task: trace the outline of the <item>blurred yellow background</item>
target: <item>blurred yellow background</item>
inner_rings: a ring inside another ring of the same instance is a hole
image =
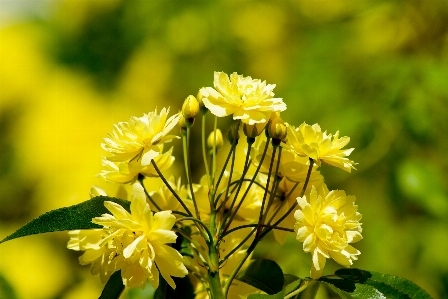
[[[318,122],[325,131],[351,137],[350,147],[356,148],[351,157],[360,165],[350,174],[328,167],[321,170],[330,189],[343,189],[349,194],[356,195],[363,218],[364,238],[357,246],[362,253],[355,267],[402,276],[419,284],[435,298],[446,298],[448,291],[448,113],[448,2],[443,0],[375,1],[334,0],[232,1],[147,1],[143,0],[77,1],[0,0],[0,239],[35,217],[49,210],[75,204],[88,199],[90,186],[96,184],[114,193],[117,187],[95,178],[101,167],[101,141],[116,123],[170,104],[176,112],[188,94],[196,95],[200,87],[213,85],[213,71],[235,72],[277,84],[275,92],[289,106],[282,118],[297,126],[304,121],[310,124]],[[67,233],[54,233],[15,240],[0,245],[0,298],[45,299],[98,298],[102,287],[97,277],[90,277],[89,268],[78,265],[78,253],[65,249],[68,238]],[[292,238],[282,247],[268,238],[269,251],[262,247],[255,253],[278,261],[286,273],[308,276],[311,259]],[[331,274],[339,266],[329,261],[325,274]],[[125,297],[138,299],[141,293],[130,292]],[[324,290],[318,296],[327,297]]]

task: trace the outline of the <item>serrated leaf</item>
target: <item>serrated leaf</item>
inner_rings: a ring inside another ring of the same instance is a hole
[[[118,299],[123,291],[125,287],[123,284],[121,275],[121,271],[120,270],[113,273],[106,284],[99,298],[100,299]]]
[[[93,217],[98,217],[105,213],[110,213],[104,206],[104,201],[111,201],[119,204],[129,211],[131,202],[121,199],[103,196],[98,196],[79,204],[50,211],[40,216],[29,222],[17,230],[17,231],[0,241],[2,243],[14,239],[30,235],[58,231],[81,229],[101,228],[102,227],[91,222]]]
[[[273,295],[280,292],[282,290],[284,282],[283,272],[276,262],[271,260],[263,259],[258,259],[251,263],[242,277],[238,278],[238,279],[263,291],[270,295]]]
[[[372,286],[358,283],[355,284],[355,290],[352,292],[347,292],[339,288],[335,285],[331,283],[324,281],[320,281],[320,282],[328,287],[332,290],[343,299],[386,299],[386,298],[380,291],[376,289]]]
[[[401,298],[424,299],[431,299],[430,295],[426,291],[407,279],[391,275],[383,274],[375,272],[356,269],[340,269],[335,272],[335,274],[349,280],[371,285],[379,290],[389,298]]]

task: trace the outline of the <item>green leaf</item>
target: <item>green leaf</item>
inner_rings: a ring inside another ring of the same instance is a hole
[[[105,213],[110,213],[104,206],[104,201],[111,201],[119,204],[129,211],[130,206],[130,202],[125,200],[103,196],[99,196],[79,204],[50,211],[29,222],[17,230],[17,231],[3,239],[0,243],[21,237],[36,234],[58,231],[81,229],[101,228],[102,227],[91,222],[93,217],[98,217]]]
[[[284,295],[284,291],[279,291],[281,292],[272,295],[260,294],[252,294],[248,296],[248,299],[283,299],[285,294]]]
[[[347,292],[328,282],[321,281],[320,283],[324,284],[332,290],[337,294],[343,299],[386,299],[386,297],[379,291],[373,287],[372,286],[356,283],[355,286],[355,290],[352,292]]]
[[[307,283],[309,284],[306,288],[295,297],[292,298],[296,299],[313,299],[315,298],[320,285],[320,283],[316,281],[308,281]]]
[[[180,298],[185,299],[194,299],[196,295],[195,296],[194,288],[188,276],[182,278],[172,277],[176,285],[176,289],[172,289],[164,279],[161,275],[159,285],[155,293],[154,299],[176,299]]]
[[[99,298],[100,299],[118,299],[123,291],[125,287],[123,284],[121,275],[121,271],[119,270],[112,274],[105,286]]]
[[[283,289],[285,294],[288,294],[294,291],[300,287],[302,285],[303,281],[302,279],[290,274],[285,274],[284,277],[284,287]]]
[[[0,298],[2,298],[17,299],[18,298],[13,288],[7,279],[0,273]]]
[[[271,260],[263,259],[258,259],[251,263],[242,277],[238,278],[238,279],[263,291],[270,295],[273,295],[280,292],[282,290],[284,282],[283,272],[276,262]]]
[[[412,282],[401,277],[356,269],[340,269],[335,272],[336,275],[352,281],[370,285],[382,292],[389,298],[394,298],[431,299],[430,295],[424,290]]]

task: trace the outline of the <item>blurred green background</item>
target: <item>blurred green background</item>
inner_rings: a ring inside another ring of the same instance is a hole
[[[356,247],[363,252],[355,267],[402,276],[419,284],[435,298],[446,298],[448,293],[448,95],[448,2],[444,0],[374,1],[314,1],[310,0],[270,1],[105,1],[16,1],[0,0],[0,238],[4,237],[28,221],[48,210],[78,203],[87,199],[90,186],[96,184],[110,191],[117,188],[94,177],[101,167],[101,140],[115,123],[170,104],[176,112],[187,95],[197,93],[201,86],[212,86],[214,71],[236,72],[278,85],[274,92],[289,105],[282,118],[295,125],[319,123],[325,131],[351,137],[350,147],[356,148],[351,157],[360,164],[350,175],[336,168],[322,168],[329,189],[343,189],[349,194],[356,195],[363,218],[364,238]],[[100,279],[90,277],[89,268],[77,265],[79,253],[66,250],[67,233],[54,233],[15,240],[0,245],[0,298],[62,298],[97,298],[101,291]],[[277,260],[286,273],[308,276],[311,259],[292,238],[282,247],[266,239],[270,251],[262,247],[255,253]],[[334,262],[327,262],[326,274],[338,268]],[[126,296],[137,298],[136,292]]]

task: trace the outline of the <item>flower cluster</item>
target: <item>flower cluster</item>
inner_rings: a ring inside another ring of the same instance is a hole
[[[101,145],[107,154],[103,159],[103,168],[98,176],[110,182],[133,185],[130,200],[130,211],[111,201],[106,201],[105,206],[111,212],[91,221],[103,228],[70,231],[69,249],[85,251],[79,260],[82,265],[91,264],[92,274],[99,275],[104,284],[115,271],[121,270],[124,286],[145,288],[147,279],[155,289],[159,284],[159,273],[173,289],[176,285],[171,277],[188,277],[195,287],[198,298],[236,298],[257,291],[241,282],[235,283],[234,278],[249,264],[254,248],[272,230],[277,241],[283,243],[287,234],[295,233],[297,241],[303,242],[303,250],[312,254],[311,277],[318,278],[322,275],[326,259],[330,258],[348,268],[360,253],[351,244],[361,239],[361,216],[357,211],[354,196],[347,196],[343,190],[329,191],[318,168],[324,165],[331,165],[350,172],[356,164],[348,158],[353,149],[343,149],[349,142],[349,137],[339,137],[339,131],[332,135],[322,131],[318,124],[310,125],[304,123],[297,128],[283,121],[279,113],[286,110],[286,105],[281,98],[275,98],[273,91],[275,85],[233,73],[229,76],[222,72],[215,72],[213,86],[201,88],[197,97],[188,96],[182,106],[182,111],[169,117],[169,109],[164,108],[117,124]],[[164,152],[165,144],[179,138],[170,132],[178,124],[180,128],[184,154],[185,178],[171,176],[168,180],[163,174],[174,164],[173,147]],[[217,127],[206,137],[205,123],[208,110],[216,118],[232,115],[234,122],[227,133],[230,149],[225,159],[217,159],[225,147],[223,135]],[[202,116],[202,151],[190,143],[190,132],[198,116]],[[205,173],[198,173],[200,167],[190,165],[191,155],[202,152]],[[106,195],[100,188],[92,188],[91,196]],[[239,144],[240,133],[247,136],[247,146]],[[153,179],[160,180],[161,184],[147,183]],[[120,192],[119,198],[127,199],[125,192]]]

